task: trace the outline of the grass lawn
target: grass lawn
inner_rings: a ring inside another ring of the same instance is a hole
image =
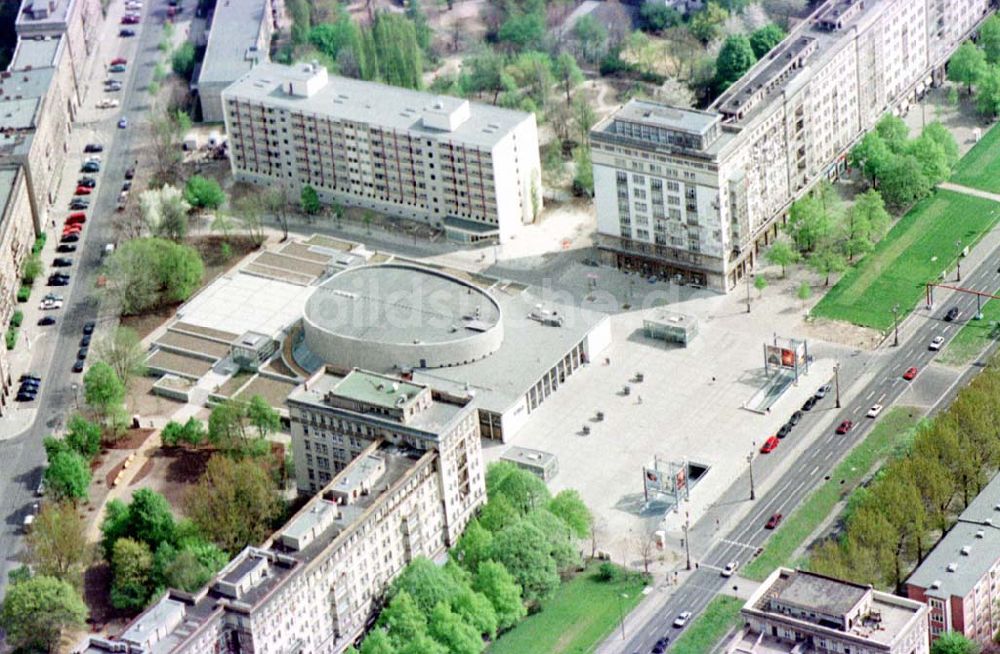
[[[983,319],[977,321],[970,318],[948,345],[944,349],[936,359],[937,362],[949,365],[964,366],[974,360],[993,339],[993,325],[1000,320],[1000,302],[990,300],[982,305]]]
[[[1000,129],[991,128],[983,137],[963,158],[956,167],[955,173],[950,181],[981,190],[1000,193]]]
[[[816,306],[812,313],[816,316],[848,321],[855,324],[885,331],[893,325],[892,307],[899,303],[901,318],[910,312],[925,292],[925,282],[937,279],[942,271],[950,270],[957,256],[956,239],[960,239],[964,247],[974,245],[1000,218],[1000,206],[990,200],[939,190],[915,206],[897,222],[882,241],[855,267],[847,272]]]
[[[740,610],[744,601],[725,595],[719,595],[714,598],[706,608],[682,634],[676,641],[671,651],[680,654],[704,654],[711,651],[714,646],[724,637],[729,630],[740,622]]]
[[[620,623],[621,615],[626,615],[642,600],[643,581],[634,575],[629,580],[607,583],[597,579],[598,565],[595,564],[569,581],[561,585],[549,599],[543,601],[541,611],[527,618],[510,631],[503,635],[487,649],[490,654],[553,654],[568,653],[579,654],[592,652]]]
[[[884,414],[863,442],[858,444],[834,470],[830,479],[817,489],[798,507],[791,513],[768,540],[763,552],[741,570],[740,575],[760,582],[779,566],[788,565],[794,553],[831,513],[837,504],[865,478],[877,464],[890,454],[897,445],[904,441],[910,429],[918,423],[918,416],[916,410],[904,407],[896,407]]]

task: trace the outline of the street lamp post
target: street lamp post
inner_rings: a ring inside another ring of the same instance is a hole
[[[752,448],[751,452],[747,455],[747,459],[749,468],[750,492],[750,500],[752,501],[756,499],[755,492],[755,487],[753,473],[753,469],[752,464],[754,452],[756,451],[756,446],[755,441],[752,444]]]
[[[898,334],[898,315],[900,307],[898,303],[892,307],[892,311],[894,318],[894,347],[898,347],[899,343]]]
[[[839,383],[839,371],[840,365],[837,361],[834,366],[835,379],[836,399],[836,408],[841,408],[840,388]]]
[[[685,540],[684,538],[686,554],[686,569],[691,571],[690,542],[689,532],[690,528],[690,516],[689,511],[686,511],[684,528]]]
[[[747,313],[751,313],[751,285],[750,278],[749,269],[744,263],[744,274],[746,285],[746,299]]]
[[[960,282],[961,280],[961,255],[962,257],[961,248],[961,240],[956,240],[956,249],[958,250],[957,265],[957,281]]]

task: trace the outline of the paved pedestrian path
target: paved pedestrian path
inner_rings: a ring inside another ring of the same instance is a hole
[[[1000,194],[993,193],[970,187],[949,182],[943,182],[938,185],[938,188],[977,197],[994,201],[1000,203]]]

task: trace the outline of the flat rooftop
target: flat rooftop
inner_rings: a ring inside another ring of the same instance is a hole
[[[220,0],[216,5],[209,33],[207,46],[198,81],[199,84],[210,83],[231,83],[253,67],[255,57],[266,60],[268,55],[267,51],[247,53],[250,48],[255,47],[264,22],[270,20],[267,0]]]
[[[721,119],[718,113],[684,108],[679,108],[639,99],[631,99],[619,110],[614,115],[615,119],[642,124],[647,124],[674,130],[703,135],[716,123]]]
[[[331,75],[326,85],[310,97],[293,96],[284,90],[283,82],[302,79],[302,74],[296,67],[262,62],[225,90],[226,97],[243,98],[292,111],[325,116],[331,119],[370,124],[423,137],[438,139],[491,149],[519,124],[532,119],[532,114],[473,102],[469,103],[469,117],[450,131],[425,127],[424,118],[452,110],[466,101],[456,98]]]
[[[395,407],[398,398],[405,398],[407,403],[413,400],[425,387],[360,370],[353,370],[332,388],[335,395],[371,405],[387,408]]]
[[[53,81],[56,69],[51,66],[29,70],[14,71],[8,76],[0,77],[0,98],[6,100],[16,100],[22,98],[41,98],[47,95]]]
[[[464,336],[494,328],[500,321],[501,312],[498,305],[488,294],[466,282],[431,269],[405,265],[384,264],[376,266],[356,267],[337,274],[319,287],[306,304],[305,313],[312,322],[330,332],[368,342],[392,344],[427,343],[443,343],[461,340]]]
[[[177,320],[190,325],[239,334],[252,330],[275,338],[287,327],[301,317],[307,300],[315,288],[236,271],[229,273],[215,280],[177,311]]]
[[[798,572],[791,575],[787,579],[775,584],[768,596],[785,604],[830,615],[843,615],[857,605],[871,589],[867,587],[808,573]]]
[[[499,303],[503,314],[504,339],[500,349],[489,356],[466,364],[439,368],[413,370],[413,381],[458,394],[473,391],[478,408],[501,414],[518,401],[567,353],[587,337],[598,324],[609,319],[607,315],[575,306],[558,304],[532,294],[530,289],[522,292],[508,293],[498,289],[492,292]],[[549,326],[530,318],[531,313],[539,306],[562,317],[562,326]]]
[[[537,467],[546,467],[555,461],[556,456],[549,452],[517,446],[510,446],[501,456],[501,460]]]
[[[23,0],[15,23],[18,33],[26,30],[45,30],[49,29],[58,31],[65,30],[70,10],[75,0]]]
[[[5,99],[0,100],[0,125],[9,130],[32,130],[36,125],[35,120],[41,101],[37,96],[25,96],[20,99],[7,99],[15,96],[1,96]],[[3,91],[10,90],[6,86]]]
[[[62,35],[52,37],[44,37],[22,38],[18,39],[17,45],[11,62],[8,68],[9,71],[16,71],[57,66],[58,58],[63,39]]]
[[[436,398],[431,403],[430,407],[416,412],[412,416],[408,416],[404,427],[423,432],[429,436],[437,435],[447,430],[454,420],[464,412],[469,404],[458,401],[446,401]],[[341,384],[350,374],[342,375],[325,368],[322,373],[317,374],[306,384],[299,385],[288,396],[288,400],[347,413],[354,413],[346,409],[332,408],[323,400],[330,393],[337,393]],[[376,413],[366,413],[365,418],[372,422],[383,422],[398,428],[402,424],[394,418]],[[353,391],[357,389],[353,381],[348,388]],[[396,379],[402,386],[406,383]],[[406,385],[416,388],[421,388],[416,385]],[[367,396],[367,391],[363,391],[363,395]],[[358,377],[359,382],[365,378]]]

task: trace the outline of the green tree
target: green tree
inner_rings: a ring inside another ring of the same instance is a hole
[[[428,634],[424,633],[409,641],[403,645],[398,650],[399,654],[449,654],[447,648],[436,641]]]
[[[494,534],[498,533],[507,527],[514,524],[520,519],[521,515],[508,498],[501,496],[492,497],[481,510],[479,518],[479,522],[485,529]]]
[[[526,614],[526,608],[522,600],[522,589],[515,579],[502,564],[492,561],[483,561],[479,566],[475,574],[473,584],[474,590],[484,595],[492,605],[496,613],[499,631],[505,630],[518,623]]]
[[[376,628],[369,632],[362,643],[360,654],[395,654],[396,650],[384,629]]]
[[[573,189],[575,194],[586,197],[593,197],[594,191],[593,168],[590,148],[586,145],[581,145],[573,150],[575,170],[573,181]]]
[[[136,331],[130,327],[118,326],[111,335],[98,340],[94,347],[96,358],[111,367],[126,389],[134,378],[145,375],[147,371],[145,363],[146,351]]]
[[[187,234],[188,228],[188,216],[191,206],[185,198],[182,190],[170,184],[166,184],[158,189],[150,189],[142,192],[139,197],[139,206],[143,221],[149,232],[157,236],[179,242],[183,240]]]
[[[170,421],[166,424],[161,432],[161,438],[165,446],[171,447],[184,444],[196,447],[204,443],[207,439],[207,432],[203,423],[192,416],[184,424],[173,421]]]
[[[943,149],[945,156],[945,160],[948,166],[949,174],[960,159],[959,147],[955,138],[951,132],[939,121],[935,120],[924,127],[922,131],[922,136],[927,138],[938,144]]]
[[[807,262],[810,268],[819,274],[825,276],[825,286],[829,286],[831,275],[843,272],[847,267],[847,262],[842,252],[836,247],[828,245],[812,253]],[[804,302],[808,297],[800,297]]]
[[[544,506],[549,502],[550,498],[549,492],[543,481],[530,472],[511,463],[505,462],[495,462],[488,467],[486,477],[486,485],[488,496],[491,502],[500,497],[506,498],[522,517],[535,508]]]
[[[561,52],[554,62],[554,73],[556,77],[562,85],[566,98],[566,103],[568,107],[571,103],[571,93],[572,89],[583,81],[583,75],[574,57],[567,52]]]
[[[303,210],[306,214],[313,215],[317,214],[321,209],[321,205],[318,193],[315,188],[310,185],[303,185],[301,192],[301,205]]]
[[[262,439],[281,428],[280,415],[260,394],[255,394],[250,399],[246,406],[246,415],[249,422],[257,431],[259,438]]]
[[[250,459],[235,461],[226,456],[212,456],[202,478],[189,492],[185,499],[186,513],[205,536],[225,551],[233,554],[248,545],[259,545],[269,535],[275,522],[281,518],[284,512],[284,506],[278,494],[276,485],[272,477],[257,461]]]
[[[723,26],[730,14],[718,3],[710,0],[703,9],[692,16],[688,24],[689,32],[698,40],[706,44],[719,36]]]
[[[892,164],[895,158],[889,147],[876,130],[867,133],[849,153],[849,162],[852,167],[861,169],[871,182],[872,186],[876,185],[878,180],[882,177]]]
[[[499,53],[485,46],[463,61],[463,71],[459,81],[459,85],[464,95],[480,98],[485,94],[491,95],[489,102],[497,104],[499,95],[506,87],[503,79],[505,63],[504,57]]]
[[[551,544],[547,536],[528,520],[523,520],[496,534],[494,538],[494,560],[504,565],[522,587],[525,599],[536,600],[547,596],[559,585],[559,578],[556,562],[550,554]]]
[[[441,602],[435,606],[430,613],[429,626],[430,635],[438,642],[446,647],[449,654],[478,654],[484,650],[484,643],[479,633],[459,615],[453,612],[447,603]]]
[[[21,275],[24,282],[28,284],[32,284],[44,272],[44,268],[39,255],[33,252],[25,261]]]
[[[639,13],[640,27],[645,31],[659,33],[676,26],[681,22],[682,16],[675,8],[667,6],[664,2],[658,2],[655,0],[648,0],[641,5]]]
[[[572,489],[566,489],[559,492],[548,504],[548,510],[563,521],[576,538],[586,538],[589,534],[593,519],[591,512],[585,504],[577,491]]]
[[[422,50],[426,52],[431,49],[433,38],[433,31],[428,22],[427,14],[425,13],[419,0],[409,0],[406,9],[406,15],[413,24],[417,43]]]
[[[250,437],[246,427],[246,404],[236,400],[229,399],[213,406],[208,422],[208,440],[221,450],[234,453],[244,452],[248,450]]]
[[[947,78],[951,81],[965,85],[971,95],[973,89],[973,85],[977,83],[987,70],[987,64],[985,52],[970,41],[966,41],[953,54],[947,65]]]
[[[416,603],[422,613],[427,614],[440,603],[450,604],[454,598],[458,596],[462,589],[460,584],[443,569],[425,557],[417,557],[412,560],[392,584],[392,595],[402,592],[407,593]]]
[[[187,180],[184,190],[184,199],[193,207],[203,209],[218,209],[225,203],[226,195],[217,181],[198,175],[194,175]]]
[[[190,81],[195,65],[195,48],[193,43],[189,41],[184,41],[173,53],[171,57],[171,66],[174,73],[186,80]]]
[[[101,554],[109,563],[112,556],[114,543],[119,539],[127,535],[129,530],[129,506],[119,499],[112,499],[105,505],[105,514],[101,526],[102,537],[101,542]]]
[[[790,208],[788,221],[785,229],[789,233],[799,252],[812,252],[829,236],[833,228],[833,222],[830,214],[823,206],[823,202],[814,194],[809,194],[795,202]]]
[[[798,299],[804,303],[812,296],[812,290],[807,281],[803,281],[800,285],[797,290],[797,295]]]
[[[198,252],[194,248],[159,238],[138,238],[125,241],[106,260],[103,271],[107,281],[104,288],[105,295],[117,303],[124,316],[142,313],[162,304],[180,302],[187,299],[200,284],[204,273],[204,266]]]
[[[994,14],[989,17],[981,26],[979,32],[978,44],[984,51],[987,61],[991,64],[1000,64],[1000,19]]]
[[[932,187],[950,176],[951,170],[948,161],[948,157],[942,145],[927,135],[923,135],[909,142],[906,151],[919,162],[924,176]]]
[[[744,35],[737,34],[727,37],[719,53],[716,63],[715,86],[718,91],[723,91],[744,75],[753,65],[757,59],[749,39]]]
[[[785,277],[787,267],[796,263],[802,258],[799,253],[787,240],[777,240],[771,246],[766,255],[768,262],[781,267],[782,277]],[[767,283],[765,279],[764,284],[766,288]],[[764,279],[762,276],[757,279]]]
[[[573,35],[579,43],[583,60],[593,63],[598,59],[603,51],[608,38],[608,32],[604,25],[594,18],[591,14],[587,14],[577,20],[572,29]],[[653,1],[647,4],[658,4]]]
[[[883,140],[891,152],[895,153],[899,153],[903,152],[907,144],[909,133],[909,129],[902,119],[891,114],[886,114],[876,125],[875,129],[878,134]]]
[[[546,33],[546,27],[544,17],[540,12],[515,12],[508,17],[501,26],[497,35],[498,41],[514,51],[518,52],[527,51],[538,51],[542,49]]]
[[[125,535],[148,544],[151,551],[156,549],[161,543],[174,541],[176,533],[176,526],[169,503],[163,495],[145,487],[134,492],[128,510],[128,528]]]
[[[64,451],[56,454],[49,459],[48,466],[44,474],[46,485],[46,492],[57,501],[69,501],[74,503],[80,500],[86,500],[88,496],[88,490],[91,480],[91,475],[88,463],[81,455],[72,451]]]
[[[91,365],[84,376],[83,381],[85,401],[97,415],[107,422],[109,416],[113,415],[117,409],[123,406],[125,395],[125,387],[112,368],[105,363],[98,361]]]
[[[986,117],[993,118],[1000,114],[1000,65],[989,65],[979,80],[976,96],[976,102],[977,110]]]
[[[874,244],[884,236],[892,219],[885,207],[882,196],[876,190],[870,190],[857,196],[854,203],[846,213],[845,228],[845,249],[850,261],[857,255],[866,253],[873,249]]]
[[[922,164],[913,155],[903,155],[896,158],[886,172],[881,180],[880,191],[887,205],[896,208],[903,208],[929,194],[931,187],[931,183],[924,174]]]
[[[782,41],[786,35],[785,31],[778,25],[773,22],[754,31],[749,37],[749,41],[756,59],[761,59]]]
[[[69,582],[78,588],[82,586],[82,575],[91,560],[91,549],[87,541],[85,525],[75,507],[68,503],[46,503],[34,522],[31,531],[26,539],[28,559],[36,574],[53,577]]]
[[[489,600],[481,593],[473,591],[470,587],[466,587],[452,600],[451,607],[467,623],[473,626],[478,633],[490,639],[495,638],[498,626],[498,618],[495,610]]]
[[[67,433],[65,437],[66,443],[70,448],[89,460],[93,459],[100,451],[101,443],[101,429],[98,425],[87,420],[78,414],[74,414],[67,423]]]
[[[137,611],[146,607],[153,590],[152,584],[153,558],[147,543],[127,538],[120,538],[114,544],[111,558],[112,580],[110,595],[112,605],[119,610]]]
[[[385,629],[389,639],[394,647],[399,648],[422,636],[426,636],[427,628],[427,623],[426,619],[413,598],[404,590],[395,595],[379,616],[377,624]]]
[[[754,278],[753,286],[758,292],[758,298],[762,297],[763,292],[769,285],[768,280],[763,275],[759,275]]]
[[[473,518],[467,526],[452,552],[452,556],[462,564],[468,570],[474,572],[478,567],[480,563],[488,559],[492,551],[493,536],[491,532],[482,526],[477,518]]]
[[[0,626],[5,632],[7,643],[19,651],[30,652],[57,652],[63,630],[83,628],[87,614],[87,608],[78,592],[70,583],[45,575],[38,575],[8,587],[0,613]]]
[[[981,649],[978,643],[969,639],[959,632],[949,631],[938,636],[931,646],[931,654],[979,654]]]

